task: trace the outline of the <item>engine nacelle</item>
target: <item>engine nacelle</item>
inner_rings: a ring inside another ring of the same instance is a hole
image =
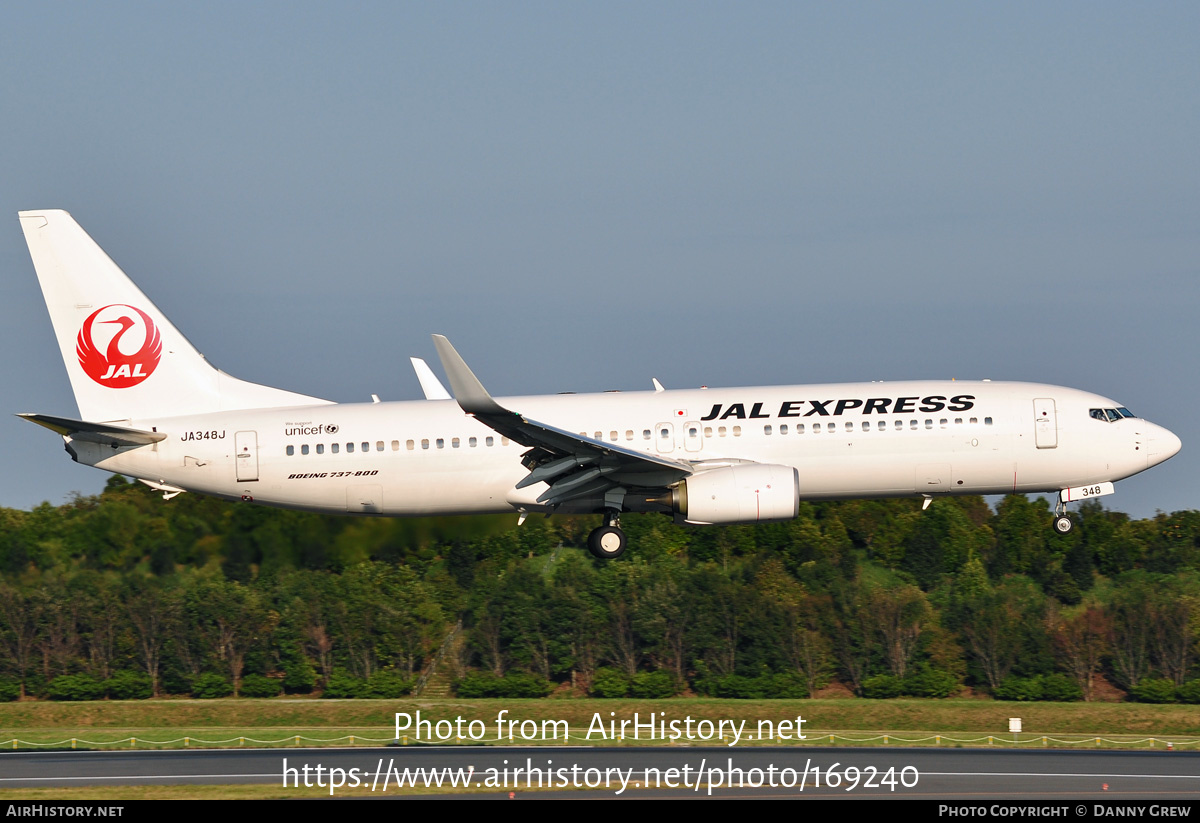
[[[676,522],[697,525],[770,522],[794,519],[799,515],[799,492],[798,471],[794,468],[780,465],[748,463],[709,470],[689,477],[673,489],[672,501]]]

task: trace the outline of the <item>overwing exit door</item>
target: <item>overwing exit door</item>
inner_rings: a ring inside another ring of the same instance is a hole
[[[672,422],[662,422],[655,425],[654,434],[657,450],[660,453],[669,453],[673,451],[675,447],[674,426]]]

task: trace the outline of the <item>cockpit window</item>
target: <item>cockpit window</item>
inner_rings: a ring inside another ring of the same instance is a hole
[[[1112,408],[1105,409],[1093,408],[1088,411],[1091,418],[1106,422],[1115,422],[1124,418],[1133,418],[1136,416],[1126,408],[1122,407],[1114,409]]]

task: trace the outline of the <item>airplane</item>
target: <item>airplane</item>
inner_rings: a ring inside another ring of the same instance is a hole
[[[226,499],[326,513],[393,516],[516,513],[521,524],[529,513],[599,513],[603,524],[590,533],[587,547],[596,558],[619,558],[628,546],[619,518],[624,512],[661,512],[686,525],[782,522],[797,516],[801,500],[910,497],[928,504],[940,496],[1057,492],[1053,529],[1062,535],[1073,529],[1067,503],[1114,493],[1114,483],[1161,463],[1180,451],[1180,438],[1107,397],[1061,386],[1001,381],[916,381],[667,390],[655,379],[653,391],[493,398],[445,336],[432,337],[451,389],[448,393],[423,360],[412,359],[426,399],[398,402],[340,403],[239,380],[213,367],[64,210],[18,212],[78,406],[78,418],[29,413],[20,416],[59,434],[74,461],[136,478],[169,499],[187,490]]]

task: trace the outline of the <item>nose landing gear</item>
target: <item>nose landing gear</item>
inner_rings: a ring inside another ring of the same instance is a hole
[[[1074,526],[1073,522],[1066,512],[1066,508],[1065,503],[1060,498],[1055,507],[1055,515],[1052,526],[1055,533],[1059,535],[1065,535],[1071,532]]]
[[[600,559],[614,559],[621,556],[627,548],[627,538],[619,526],[619,511],[611,510],[605,513],[605,524],[590,533],[587,543],[590,553]]]

